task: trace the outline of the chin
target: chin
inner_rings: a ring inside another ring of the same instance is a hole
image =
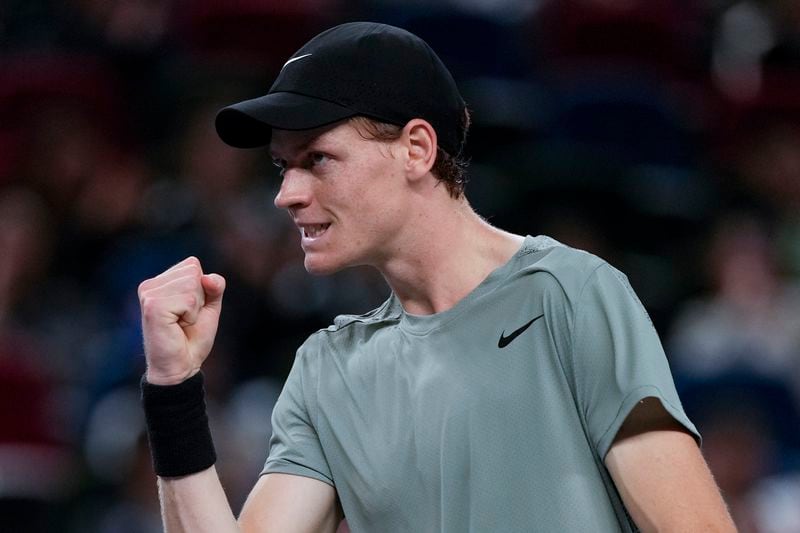
[[[348,266],[331,260],[327,261],[321,257],[314,257],[314,254],[306,254],[304,261],[304,266],[307,272],[313,275],[330,275],[342,270]]]

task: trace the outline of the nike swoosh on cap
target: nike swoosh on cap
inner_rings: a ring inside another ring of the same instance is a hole
[[[310,56],[314,54],[310,53],[307,53],[309,54],[306,54],[289,59],[283,66],[281,70],[291,63]]]

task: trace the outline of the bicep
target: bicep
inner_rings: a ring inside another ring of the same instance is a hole
[[[240,527],[244,533],[263,533],[274,532],[289,533],[334,532],[342,519],[342,513],[335,490],[331,485],[312,478],[287,474],[272,473],[261,476],[247,499],[239,518]]]
[[[643,531],[736,531],[716,485],[693,436],[666,412],[658,399],[648,398],[638,404],[625,420],[605,458],[605,463],[632,518]]]

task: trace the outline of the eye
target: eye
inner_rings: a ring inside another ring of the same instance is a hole
[[[309,161],[312,166],[317,166],[322,165],[327,162],[329,158],[326,154],[319,152],[311,152],[309,155]]]

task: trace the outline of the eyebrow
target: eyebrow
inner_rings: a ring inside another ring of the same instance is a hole
[[[301,153],[306,151],[318,140],[319,136],[314,136],[302,142],[295,146],[290,146],[289,150],[297,153]],[[274,159],[280,158],[279,155],[280,150],[277,151],[270,146],[269,151],[270,156]]]

